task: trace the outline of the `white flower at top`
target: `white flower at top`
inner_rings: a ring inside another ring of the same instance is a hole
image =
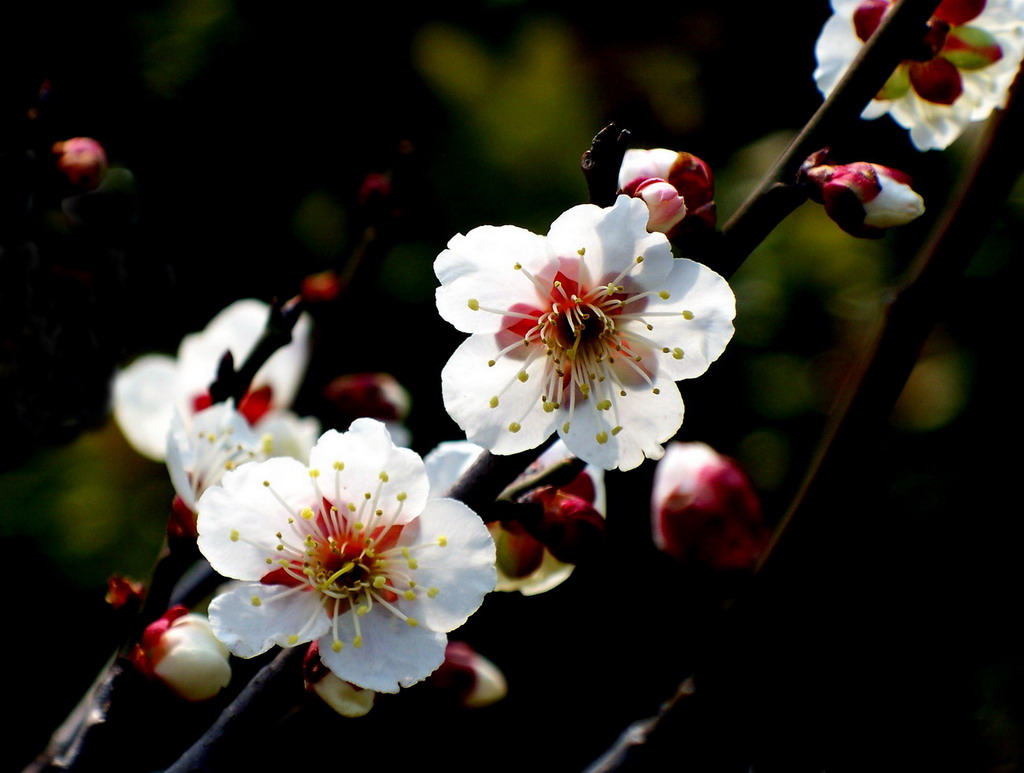
[[[448,499],[428,499],[429,484],[422,459],[415,453],[395,446],[382,422],[358,418],[344,434],[331,430],[322,436],[310,454],[310,467],[288,457],[247,464],[225,474],[220,485],[206,490],[198,504],[198,546],[215,570],[240,582],[211,602],[209,613],[215,635],[237,656],[253,657],[276,645],[294,646],[318,639],[320,659],[337,677],[365,689],[391,693],[422,680],[443,662],[447,633],[465,622],[495,585],[495,547],[481,519],[462,503]]]
[[[662,446],[680,427],[684,407],[675,381],[700,376],[721,353],[732,336],[735,298],[726,280],[699,263],[673,258],[665,235],[647,232],[648,209],[643,201],[620,195],[613,207],[577,206],[558,217],[545,237],[514,226],[483,226],[453,238],[434,264],[441,285],[435,294],[440,316],[471,337],[458,348],[441,373],[445,407],[471,440],[497,454],[510,454],[536,447],[556,430],[572,454],[603,469],[632,469],[646,458],[661,458]]]
[[[986,119],[995,108],[1004,106],[1011,84],[1024,56],[1024,0],[943,0],[929,23],[929,30],[914,58],[903,61],[874,100],[865,109],[861,117],[871,119],[889,113],[897,123],[910,131],[912,143],[920,150],[943,149],[960,136],[969,123]],[[831,0],[834,13],[824,26],[815,48],[818,64],[814,77],[820,91],[827,96],[833,90],[861,48],[893,5],[892,0]]]
[[[155,354],[142,356],[116,375],[113,388],[114,415],[122,432],[134,448],[147,457],[159,461],[165,458],[168,434],[175,411],[188,418],[210,405],[209,388],[216,376],[218,365],[226,351],[231,351],[236,365],[240,365],[252,350],[262,334],[269,312],[268,305],[258,300],[248,299],[235,302],[217,314],[202,332],[184,336],[176,358]],[[275,352],[257,373],[248,393],[238,406],[239,412],[262,433],[270,433],[278,440],[276,453],[291,453],[295,449],[311,447],[320,429],[315,420],[298,418],[288,410],[301,383],[308,361],[311,323],[307,315],[302,315],[294,327],[292,342]]]

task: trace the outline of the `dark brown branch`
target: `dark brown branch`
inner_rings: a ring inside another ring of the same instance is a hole
[[[193,771],[206,769],[205,762],[224,744],[242,736],[254,714],[254,705],[258,700],[263,707],[275,705],[290,708],[300,695],[301,676],[297,669],[307,648],[303,645],[281,650],[273,660],[259,671],[231,704],[226,707],[217,720],[175,763],[166,769],[165,773],[189,773]]]
[[[292,338],[292,331],[303,310],[301,298],[296,297],[282,303],[276,301],[272,304],[264,331],[258,342],[241,367],[235,370],[229,351],[219,367],[217,378],[210,387],[211,400],[215,403],[234,398],[236,406],[248,390],[255,375],[274,352],[288,344]]]

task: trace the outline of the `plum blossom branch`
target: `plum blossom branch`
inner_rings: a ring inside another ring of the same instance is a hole
[[[1018,140],[1024,130],[1024,100],[1022,96],[1022,76],[1018,73],[1007,107],[996,117],[964,179],[944,215],[909,269],[906,278],[887,304],[883,321],[856,374],[846,383],[829,426],[798,493],[758,563],[761,569],[776,551],[782,537],[796,517],[821,504],[818,500],[828,489],[832,476],[843,474],[844,459],[888,415],[916,361],[927,336],[948,308],[947,301],[998,212],[998,204],[1008,197],[1024,163],[1024,150]]]
[[[923,33],[927,21],[939,4],[939,0],[899,0],[867,44],[862,49],[841,81],[763,178],[756,189],[724,225],[718,251],[705,261],[709,267],[728,278],[736,271],[746,258],[781,221],[807,199],[803,188],[795,183],[796,173],[803,160],[813,152],[830,143],[843,128],[857,123],[862,110],[878,92],[904,56],[908,43]]]
[[[206,769],[205,764],[209,757],[234,736],[245,729],[247,721],[251,721],[255,702],[267,707],[275,705],[290,707],[301,697],[301,682],[298,672],[304,652],[304,648],[281,649],[274,659],[260,670],[239,694],[232,703],[227,706],[214,723],[176,762],[166,769],[165,773],[189,773],[193,771]],[[295,693],[288,699],[281,695],[277,701],[271,691]],[[283,675],[293,677],[287,679]]]
[[[1018,140],[1024,130],[1024,105],[1022,77],[1019,73],[1006,108],[992,123],[972,165],[944,215],[908,271],[908,275],[887,306],[885,316],[858,369],[845,386],[802,485],[760,559],[756,572],[762,573],[771,558],[771,566],[778,565],[782,544],[790,551],[801,533],[792,529],[797,520],[806,521],[814,511],[829,511],[829,497],[850,490],[849,475],[860,468],[854,458],[866,439],[876,433],[898,397],[929,332],[948,309],[947,300],[996,216],[999,202],[1006,200],[1024,164],[1024,148]],[[659,735],[664,720],[688,704],[679,700],[690,693],[687,680],[654,716],[634,723],[619,736],[606,753],[587,768],[587,773],[603,773],[631,769],[634,751],[650,743],[672,746],[671,730]],[[727,620],[723,614],[714,630],[707,632],[708,642],[721,636]],[[748,613],[757,600],[747,597],[731,609]],[[734,619],[729,634],[737,636]]]
[[[221,402],[232,397],[236,404],[240,403],[257,372],[277,350],[288,344],[292,338],[292,331],[303,310],[302,298],[296,297],[284,302],[275,301],[272,305],[263,334],[245,361],[236,369],[229,351],[219,365],[216,379],[210,386],[210,396],[213,403]]]

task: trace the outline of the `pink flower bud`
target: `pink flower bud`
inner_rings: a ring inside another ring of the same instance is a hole
[[[506,679],[500,669],[492,662],[478,653],[466,643],[458,641],[449,641],[446,648],[445,659],[441,666],[431,675],[429,683],[432,687],[454,691],[462,705],[468,708],[481,708],[491,705],[504,698],[508,691]]]
[[[858,237],[880,238],[889,227],[906,224],[923,214],[925,210],[922,197],[912,189],[910,177],[904,173],[881,165],[865,162],[834,166],[817,162],[824,159],[823,151],[810,156],[800,173],[801,178],[810,184],[808,192],[811,198],[824,204],[827,214],[846,232]]]
[[[77,137],[53,144],[52,152],[58,156],[57,166],[65,174],[72,184],[85,190],[92,190],[98,187],[107,171],[107,158],[104,149],[96,140],[86,137]]]
[[[644,199],[652,211],[648,230],[664,232],[670,236],[678,236],[681,232],[713,229],[716,223],[713,174],[706,163],[692,154],[661,148],[652,150],[632,149],[627,151],[620,169],[619,184],[622,193]],[[662,188],[666,183],[674,193],[675,198]]]
[[[650,178],[637,185],[633,195],[645,201],[650,211],[648,223],[648,231],[669,234],[683,219],[687,212],[683,197],[679,195],[676,189],[664,180],[657,178]]]
[[[652,493],[652,528],[655,545],[662,551],[683,562],[704,565],[719,571],[736,569],[751,570],[767,540],[768,533],[763,523],[759,501],[747,477],[733,460],[722,456],[704,443],[671,443],[656,469]]]
[[[205,616],[190,613],[181,605],[172,608],[146,628],[136,648],[133,661],[144,673],[163,682],[170,690],[183,699],[191,701],[202,701],[213,697],[231,681],[228,649],[216,639]]]

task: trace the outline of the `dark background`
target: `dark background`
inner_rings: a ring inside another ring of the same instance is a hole
[[[359,289],[311,310],[318,324],[313,364],[295,410],[333,420],[320,390],[334,376],[371,369],[392,372],[414,395],[408,424],[420,454],[460,433],[442,410],[438,374],[461,337],[434,310],[432,260],[452,235],[482,224],[513,223],[542,233],[561,211],[587,198],[577,160],[595,132],[612,119],[631,130],[635,146],[685,149],[709,161],[717,174],[719,211],[726,218],[821,101],[813,83],[813,43],[829,11],[825,4],[647,4],[602,14],[590,5],[534,2],[359,7],[300,2],[262,7],[226,0],[37,5],[4,24],[6,73],[0,124],[2,457],[0,529],[9,582],[4,657],[10,671],[30,673],[30,691],[10,697],[21,708],[4,732],[11,769],[27,764],[102,666],[114,643],[103,593],[110,573],[145,577],[159,547],[171,488],[163,467],[136,456],[108,417],[108,385],[114,368],[147,351],[169,351],[235,298],[292,296],[309,273],[342,267],[363,233],[358,188],[368,173],[393,173],[393,245],[362,268]],[[1011,375],[1024,196],[1019,185],[926,348],[896,411],[858,455],[829,501],[796,533],[783,565],[756,587],[676,565],[649,546],[649,463],[628,474],[609,474],[608,545],[563,585],[544,596],[494,595],[457,635],[502,667],[511,685],[506,701],[477,713],[453,709],[425,688],[383,700],[364,720],[342,720],[311,699],[297,714],[233,749],[230,771],[246,762],[399,768],[440,758],[446,770],[580,770],[632,720],[649,715],[696,668],[698,692],[637,768],[722,771],[1016,770],[1020,752],[1024,665],[1019,628],[1022,554],[1014,447],[1019,389]],[[909,170],[930,207],[923,219],[878,242],[854,241],[808,204],[773,233],[734,278],[739,308],[736,339],[703,379],[681,385],[688,412],[679,439],[707,441],[749,469],[773,524],[791,499],[839,385],[877,320],[882,300],[928,231],[975,141],[970,134],[944,153],[916,154],[901,129],[885,118],[853,127],[832,145],[845,160],[870,160]],[[52,166],[51,144],[73,136],[92,136],[104,144],[113,168],[101,190],[83,196],[70,189]],[[168,734],[193,707],[174,705],[158,715]],[[723,617],[719,599],[739,593],[741,601]]]

